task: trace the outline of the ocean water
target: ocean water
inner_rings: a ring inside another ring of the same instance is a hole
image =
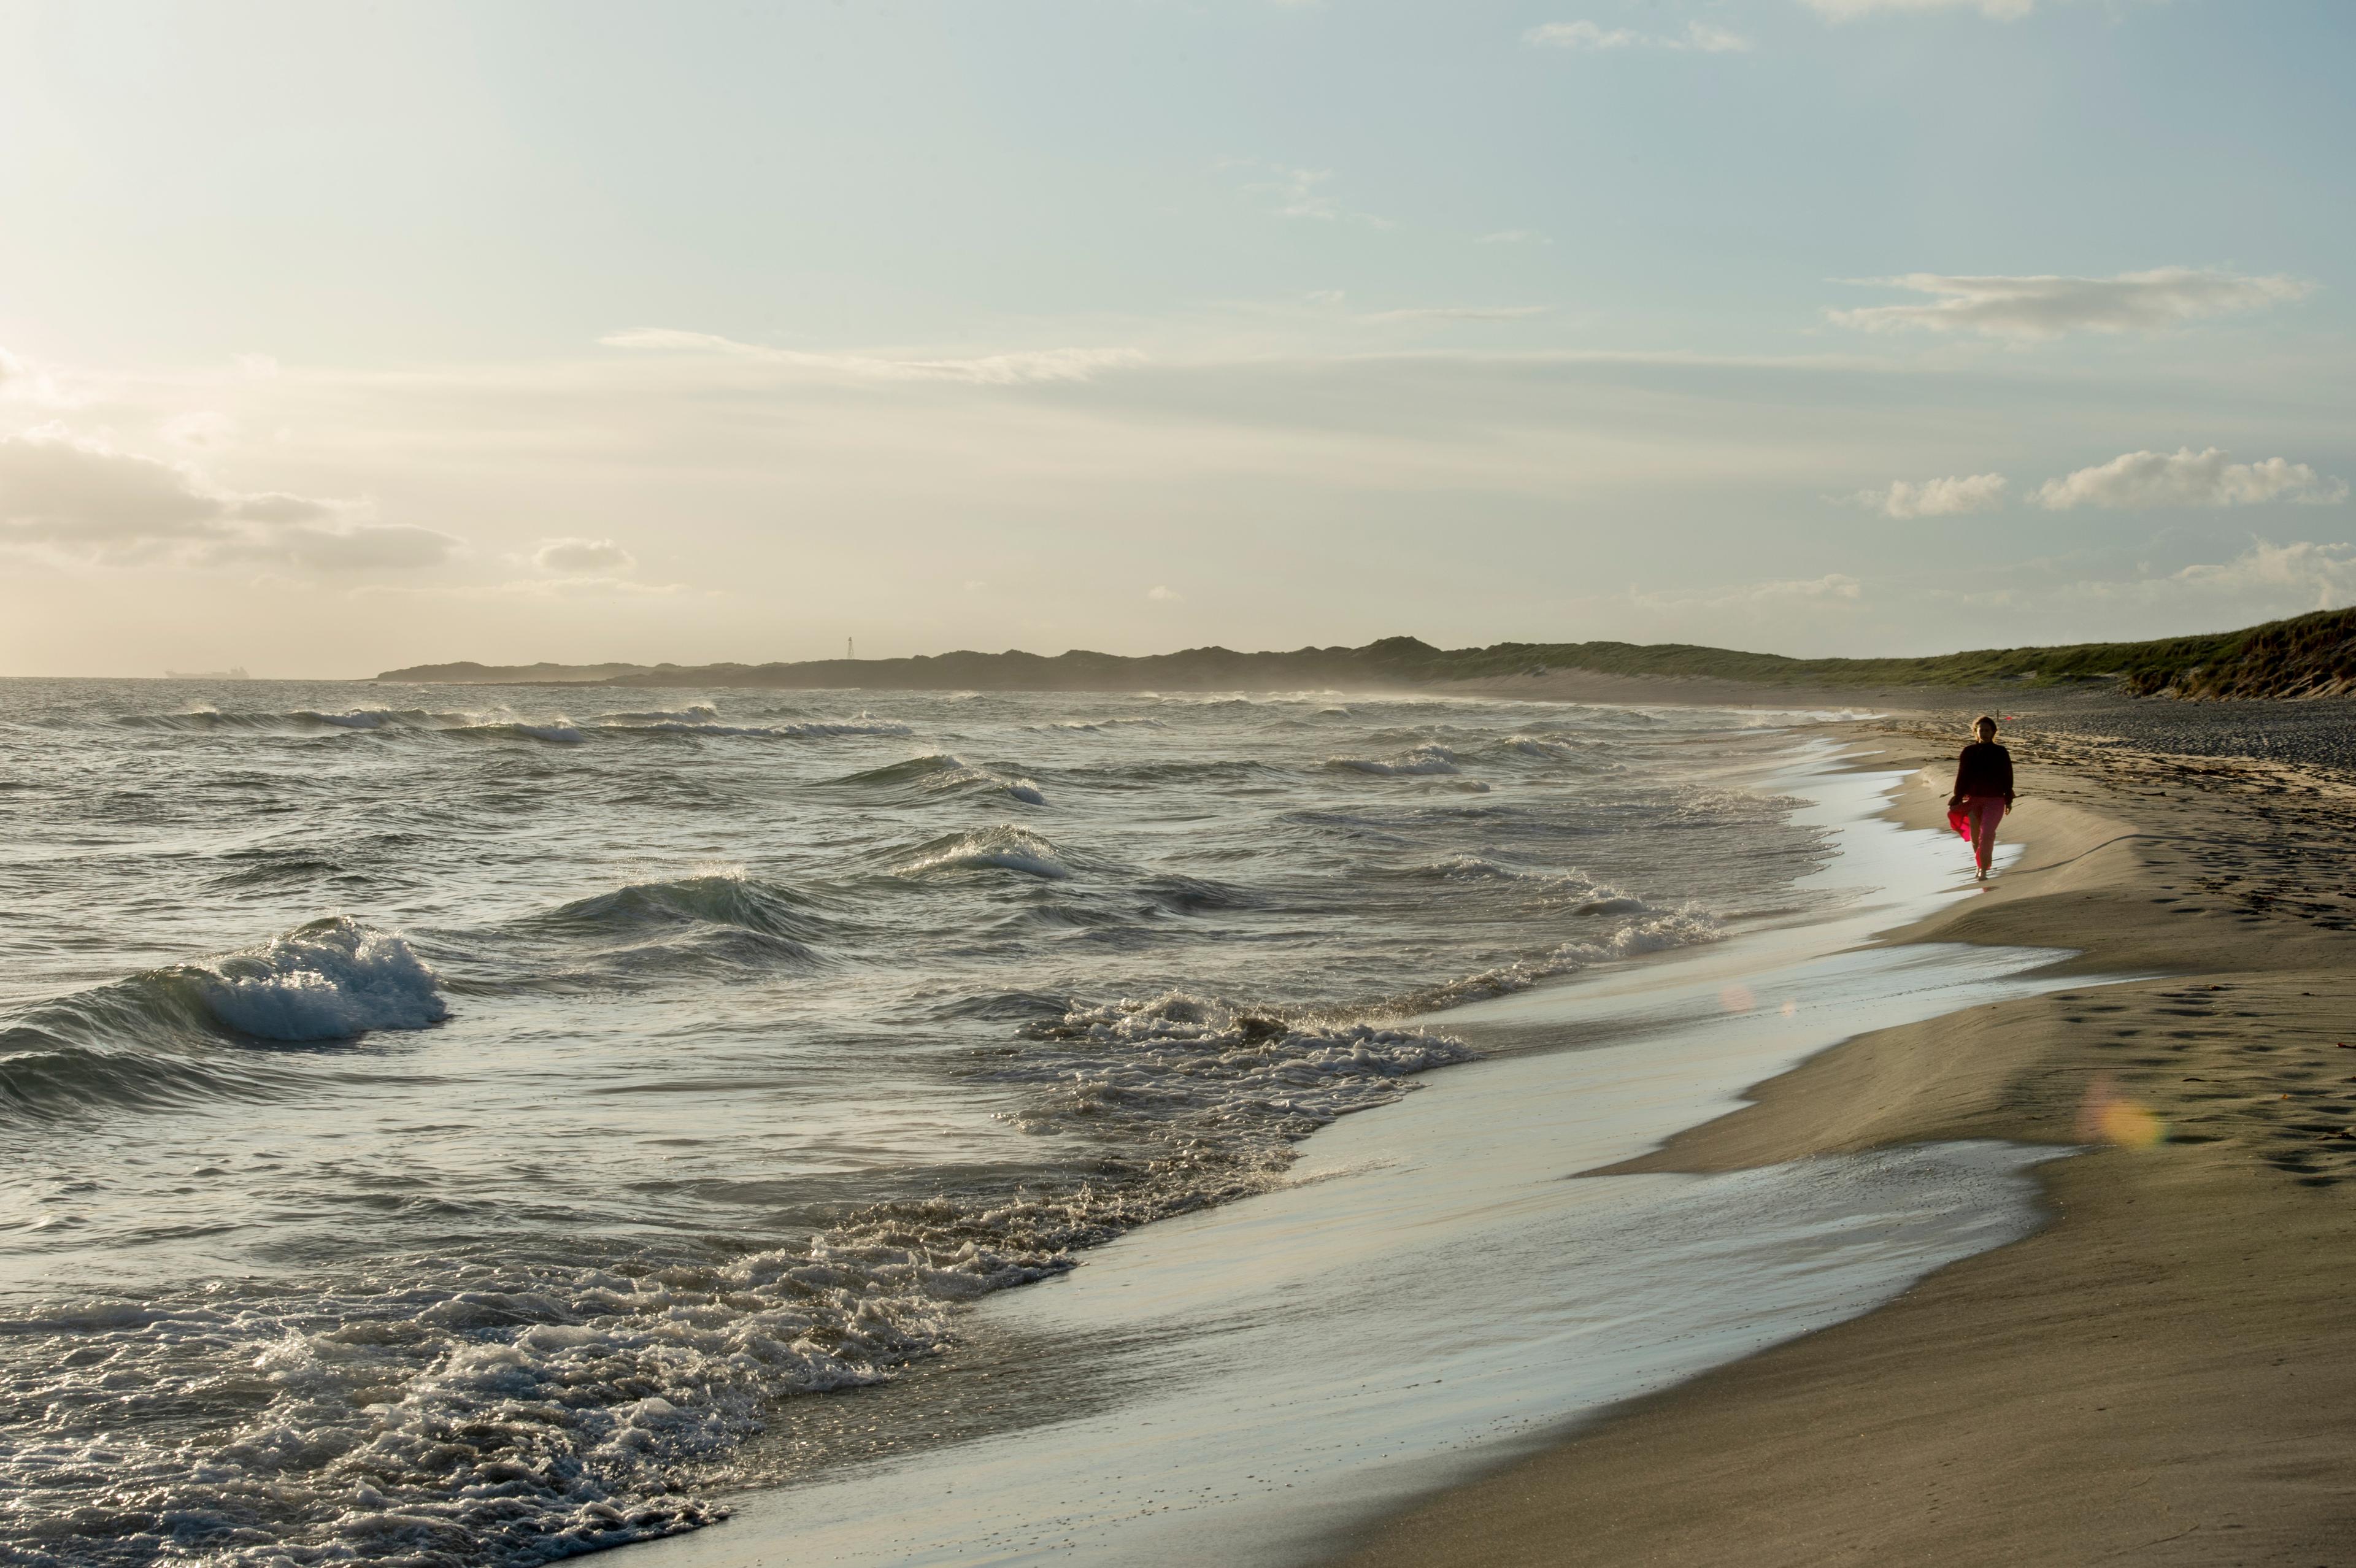
[[[1808,914],[1825,837],[1760,781],[1795,743],[1774,716],[1334,695],[946,695],[434,688],[278,683],[5,681],[0,697],[0,1563],[521,1564],[697,1528],[718,1492],[1046,1416],[1075,1396],[1031,1348],[967,1332],[977,1299],[1065,1271],[1093,1243],[1279,1182],[1301,1138],[1341,1115],[1389,1103],[1472,1051],[1422,1014]],[[999,1378],[1005,1398],[948,1405],[928,1371],[951,1364]]]

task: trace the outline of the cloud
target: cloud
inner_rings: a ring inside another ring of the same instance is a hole
[[[348,520],[348,505],[280,492],[239,493],[212,485],[187,468],[126,453],[52,426],[0,441],[0,544],[40,547],[101,561],[123,563],[163,560],[195,565],[275,562],[322,571],[408,569],[438,564],[460,541],[433,529]]]
[[[1349,221],[1385,230],[1397,226],[1392,219],[1346,208],[1324,187],[1333,177],[1333,170],[1274,165],[1251,158],[1226,159],[1221,166],[1258,172],[1266,177],[1246,183],[1241,188],[1248,193],[1270,198],[1274,204],[1269,210],[1277,217],[1318,221]]]
[[[1493,306],[1438,306],[1404,308],[1360,315],[1353,318],[1361,323],[1376,324],[1441,320],[1466,321],[1503,321],[1525,319],[1547,314],[1553,308],[1546,305]]]
[[[1992,19],[2015,20],[2032,14],[2037,0],[1802,0],[1811,9],[1834,21],[1847,21],[1879,14],[1916,13],[1947,10],[1972,10]]]
[[[1524,41],[1534,46],[1588,51],[1606,51],[1634,48],[1712,53],[1744,52],[1751,47],[1748,39],[1732,31],[1698,21],[1689,22],[1684,34],[1668,36],[1641,33],[1625,27],[1606,28],[1590,20],[1540,24],[1525,32]]]
[[[208,563],[245,560],[285,562],[317,571],[331,572],[421,569],[443,563],[460,542],[438,531],[412,525],[357,523],[327,528],[305,527],[278,530],[253,540],[227,542],[208,549]]]
[[[1895,518],[1950,516],[1995,510],[2003,507],[2008,480],[1999,473],[1933,478],[1919,482],[1895,480],[1884,490],[1858,491],[1855,501]]]
[[[609,575],[583,575],[556,579],[518,581],[497,585],[491,592],[503,595],[542,598],[622,597],[666,597],[686,592],[686,583],[648,584]]]
[[[1876,306],[1827,312],[1834,323],[1869,331],[1919,329],[2024,340],[2050,339],[2075,331],[2116,333],[2160,331],[2194,319],[2261,308],[2311,293],[2314,284],[2285,276],[2252,276],[2175,267],[2101,278],[2062,276],[1955,276],[1922,273],[1853,282],[1933,295],[1931,303]]]
[[[0,399],[53,410],[72,409],[91,401],[91,394],[84,388],[59,380],[57,376],[17,355],[0,347]]]
[[[649,584],[617,577],[592,576],[513,580],[491,583],[414,585],[380,582],[366,584],[352,591],[355,596],[415,601],[432,599],[459,602],[487,602],[521,600],[552,602],[605,599],[668,599],[689,592],[686,583]]]
[[[543,571],[579,574],[613,573],[632,571],[637,564],[635,556],[613,540],[566,538],[545,539],[532,558],[534,565]]]
[[[217,446],[226,442],[234,432],[235,422],[230,416],[215,411],[200,411],[182,413],[166,419],[160,428],[166,440],[176,445],[196,448]]]
[[[1723,609],[1797,602],[1855,602],[1862,597],[1862,584],[1858,579],[1842,573],[1831,573],[1816,579],[1772,581],[1687,592],[1642,592],[1632,586],[1627,595],[1633,603],[1648,609]]]
[[[2345,481],[2319,475],[2312,467],[2277,457],[2253,464],[2233,463],[2223,450],[2212,447],[2197,453],[2187,447],[2170,455],[2140,450],[2044,483],[2033,496],[2037,505],[2054,511],[2087,507],[2109,509],[2141,509],[2173,507],[2216,507],[2278,502],[2325,506],[2346,500],[2351,491]]]
[[[1164,585],[1155,585],[1147,591],[1145,597],[1151,601],[1170,603],[1183,602],[1183,594]]]
[[[1553,240],[1535,231],[1516,229],[1494,231],[1475,237],[1473,243],[1483,245],[1500,245],[1528,244],[1543,246],[1551,245]]]
[[[1133,349],[1065,348],[1021,351],[969,357],[896,359],[867,355],[810,353],[748,344],[707,333],[664,328],[634,328],[607,334],[598,340],[603,346],[626,349],[724,356],[747,361],[863,379],[952,381],[976,385],[1013,386],[1038,382],[1085,381],[1106,369],[1139,362],[1143,357]]]
[[[230,504],[231,514],[240,518],[275,524],[293,524],[320,521],[337,516],[341,509],[338,504],[282,492],[263,492],[237,496]]]
[[[2331,609],[2334,600],[2345,600],[2356,592],[2356,548],[2345,543],[2326,544],[2304,540],[2279,546],[2257,539],[2251,549],[2229,562],[2188,566],[2174,575],[2174,581],[2189,586],[2233,593],[2272,592],[2286,590],[2314,601],[2313,609]]]
[[[106,546],[162,539],[198,539],[216,534],[233,502],[201,488],[192,475],[177,466],[117,452],[97,442],[79,440],[53,427],[0,441],[0,528],[12,539]]]

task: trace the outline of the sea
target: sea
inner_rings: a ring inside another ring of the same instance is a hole
[[[520,1565],[700,1529],[722,1516],[721,1497],[1051,1418],[1072,1406],[1052,1345],[969,1331],[979,1302],[1069,1272],[1114,1237],[1278,1187],[1319,1128],[1426,1091],[1475,1054],[1445,1011],[1812,918],[1827,835],[1771,783],[1802,743],[1806,714],[1333,693],[947,694],[10,679],[0,693],[0,1563]],[[1001,1375],[987,1402],[945,1392],[949,1367]]]

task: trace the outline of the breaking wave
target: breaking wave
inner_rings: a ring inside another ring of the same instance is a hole
[[[1084,1186],[955,1194],[869,1208],[804,1243],[717,1263],[622,1257],[568,1264],[436,1259],[325,1298],[236,1294],[0,1322],[16,1352],[0,1366],[0,1393],[61,1411],[38,1456],[50,1505],[13,1520],[19,1552],[105,1544],[124,1563],[192,1552],[242,1568],[359,1560],[521,1565],[691,1530],[725,1515],[691,1491],[697,1478],[749,1478],[716,1466],[790,1398],[878,1382],[954,1343],[958,1306],[1069,1268],[1072,1252],[1154,1220],[1271,1187],[1281,1180],[1292,1142],[1341,1115],[1398,1099],[1411,1075],[1470,1054],[1447,1037],[1358,1022],[1323,1023],[1174,991],[1148,1000],[1067,1006],[1020,1030],[1023,1044],[985,1076],[1029,1091],[1023,1124],[1102,1140],[1108,1154]],[[150,1406],[188,1402],[233,1375],[245,1407],[232,1424],[207,1432],[200,1467],[166,1431],[117,1427],[109,1413],[132,1393]],[[57,1507],[77,1491],[93,1506]]]
[[[1028,805],[1045,805],[1046,795],[1033,780],[1020,773],[969,763],[950,753],[930,753],[835,780],[833,786],[886,798],[911,801],[939,795],[974,792],[1001,794]]]
[[[949,835],[914,848],[896,862],[894,869],[900,876],[914,877],[991,869],[1005,869],[1050,880],[1063,880],[1072,873],[1057,848],[1043,837],[1024,828],[1010,825]]]
[[[1400,755],[1387,759],[1336,757],[1329,760],[1329,767],[1383,776],[1423,776],[1453,775],[1461,772],[1458,756],[1447,748],[1437,744],[1425,744]]]
[[[337,915],[316,921],[257,946],[196,963],[174,965],[28,1008],[0,1031],[0,1111],[35,1120],[89,1115],[114,1109],[153,1109],[219,1098],[263,1098],[278,1090],[273,1075],[217,1051],[240,1040],[292,1043],[344,1040],[380,1029],[417,1029],[442,1021],[448,1014],[433,974],[400,936]]]

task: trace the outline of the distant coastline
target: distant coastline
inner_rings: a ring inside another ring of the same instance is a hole
[[[574,684],[647,688],[680,687],[908,690],[1204,690],[1322,687],[1392,689],[1476,683],[1485,686],[1562,676],[1855,691],[2019,684],[2097,687],[2132,696],[2209,699],[2338,697],[2356,690],[2356,608],[2321,612],[2233,631],[2139,642],[1982,650],[1907,658],[1799,658],[1688,645],[1500,643],[1483,647],[1442,649],[1405,635],[1361,645],[1245,653],[1215,646],[1137,657],[1076,650],[1050,656],[1012,650],[996,654],[964,651],[911,657],[690,666],[627,664],[490,666],[469,661],[407,667],[380,673],[379,682],[466,685]]]

